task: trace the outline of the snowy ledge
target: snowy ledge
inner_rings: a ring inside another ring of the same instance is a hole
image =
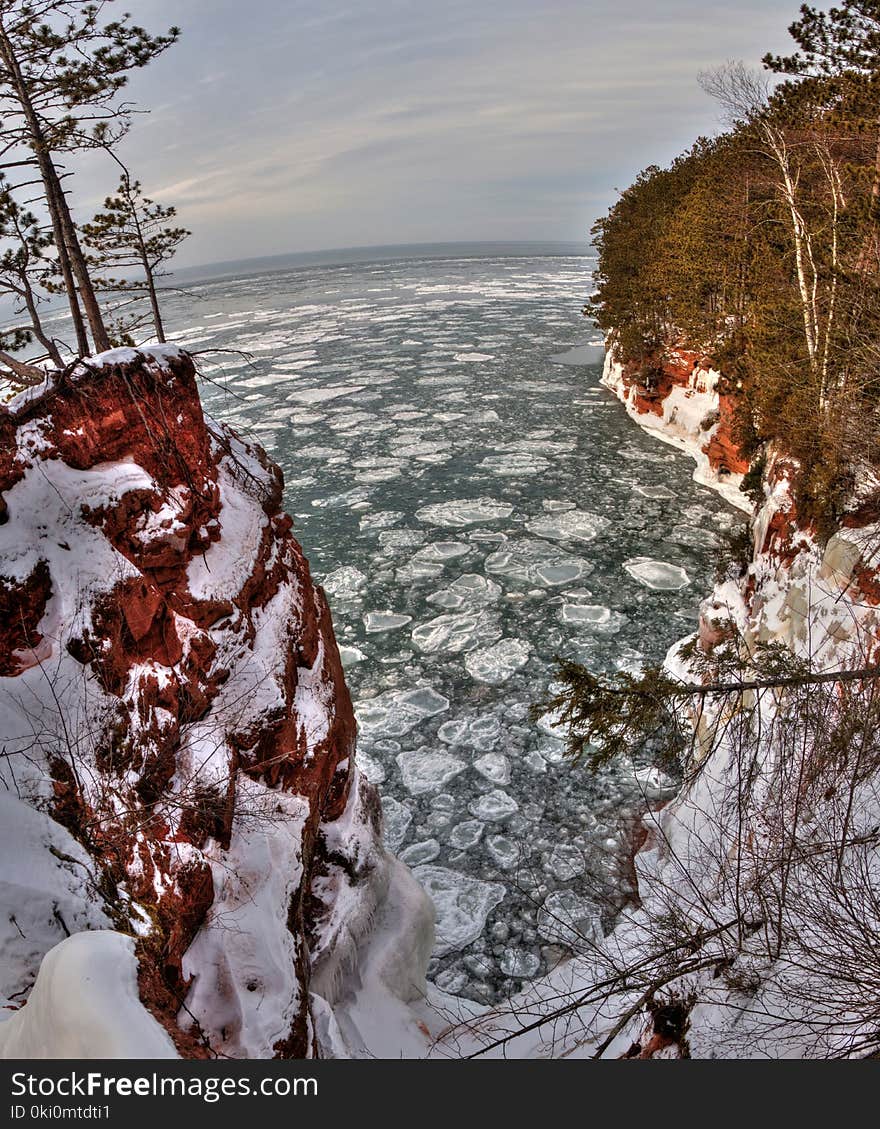
[[[731,505],[751,515],[753,510],[752,504],[739,488],[743,475],[732,474],[721,476],[712,466],[704,448],[712,438],[713,428],[704,430],[702,426],[707,417],[718,411],[719,399],[716,387],[719,374],[712,370],[705,371],[703,388],[693,383],[688,388],[676,387],[663,400],[663,417],[639,411],[635,403],[635,387],[627,388],[623,375],[624,366],[613,359],[611,349],[607,348],[601,384],[615,394],[624,405],[630,417],[644,430],[691,457],[695,462],[694,481],[716,491]]]
[[[185,356],[185,350],[173,344],[151,344],[135,348],[127,347],[116,348],[88,357],[81,358],[71,376],[74,380],[85,371],[120,365],[127,365],[146,362],[158,369],[167,369],[171,363]],[[55,386],[58,370],[50,367],[45,368],[46,375],[40,383],[30,386],[8,399],[3,406],[11,415],[17,415],[33,402],[38,400]]]

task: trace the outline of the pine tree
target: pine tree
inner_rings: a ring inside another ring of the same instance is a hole
[[[103,210],[81,228],[85,243],[92,253],[88,258],[89,266],[100,272],[136,268],[142,272],[143,278],[134,280],[102,276],[95,281],[98,288],[105,291],[147,294],[157,340],[164,343],[166,339],[158,298],[156,280],[165,273],[162,268],[174,255],[182,242],[190,233],[187,229],[171,225],[176,216],[175,207],[165,207],[144,196],[139,181],[132,181],[126,170],[121,176],[116,195],[105,199]]]
[[[52,239],[33,213],[20,207],[1,174],[0,177],[0,239],[9,243],[0,256],[0,292],[12,297],[16,313],[27,313],[29,325],[7,329],[0,336],[0,359],[22,379],[36,376],[31,366],[26,366],[12,358],[8,353],[28,345],[35,339],[42,345],[48,358],[60,368],[62,361],[57,344],[44,329],[39,310],[42,289],[52,289],[51,277],[57,265],[47,254],[52,248]]]
[[[101,15],[111,0],[0,0],[0,119],[3,123],[2,168],[37,167],[43,187],[44,202],[50,216],[59,269],[68,298],[80,355],[89,352],[83,310],[97,351],[108,348],[109,339],[59,173],[58,155],[100,146],[112,146],[127,132],[130,119],[129,107],[117,99],[132,70],[146,65],[175,41],[179,33],[174,27],[166,35],[154,36],[131,22],[128,14],[104,24]]]

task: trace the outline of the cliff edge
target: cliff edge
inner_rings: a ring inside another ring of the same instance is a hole
[[[3,789],[0,949],[2,960],[0,1051],[5,1054],[111,1053],[107,1012],[82,980],[100,950],[107,975],[117,976],[119,1005],[145,1033],[142,1054],[177,1053],[185,1056],[292,1057],[350,1052],[332,1009],[346,995],[346,980],[375,945],[378,923],[400,935],[394,969],[377,968],[379,991],[402,1000],[420,997],[432,933],[432,911],[407,871],[383,851],[379,796],[356,770],[354,718],[324,593],[315,585],[282,503],[282,474],[260,449],[202,414],[192,357],[173,347],[115,350],[48,377],[0,408],[0,767]],[[79,1018],[51,1025],[52,995],[80,1001]]]

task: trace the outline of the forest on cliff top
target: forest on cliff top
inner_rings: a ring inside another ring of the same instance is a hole
[[[649,385],[663,351],[679,346],[703,351],[724,376],[722,390],[738,397],[738,442],[757,467],[750,484],[759,484],[763,455],[771,445],[797,461],[799,510],[830,530],[859,491],[859,483],[880,461],[880,348],[880,276],[880,4],[869,0],[820,11],[805,4],[790,30],[798,50],[789,56],[765,56],[765,72],[754,72],[735,62],[700,77],[705,90],[718,100],[727,128],[714,138],[702,138],[666,168],[647,167],[592,230],[599,254],[598,287],[589,310],[605,333],[612,333],[618,358],[634,364]]]

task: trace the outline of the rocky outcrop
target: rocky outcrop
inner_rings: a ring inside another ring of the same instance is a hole
[[[724,378],[702,354],[681,348],[668,349],[649,363],[615,359],[613,343],[606,354],[603,383],[621,399],[630,415],[644,428],[663,440],[691,455],[696,463],[695,480],[720,491],[729,502],[743,509],[750,509],[750,504],[738,487],[750,466],[737,443],[735,421],[735,397],[724,389]]]
[[[324,594],[315,584],[282,505],[282,475],[259,448],[202,415],[192,358],[172,347],[114,351],[57,374],[0,409],[0,742],[6,750],[0,773],[17,802],[40,812],[77,847],[68,885],[85,907],[80,928],[106,921],[135,939],[140,999],[186,1056],[306,1056],[320,1051],[310,986],[314,953],[327,960],[324,929],[339,931],[340,897],[351,920],[345,951],[351,965],[369,934],[391,864],[381,845],[381,809],[375,792],[356,772],[354,719]],[[18,1007],[33,982],[38,943],[23,958],[12,931],[0,941],[19,965],[19,983],[9,985],[8,1000]],[[424,901],[410,891],[408,910],[431,933]],[[43,952],[72,927],[45,923]]]

